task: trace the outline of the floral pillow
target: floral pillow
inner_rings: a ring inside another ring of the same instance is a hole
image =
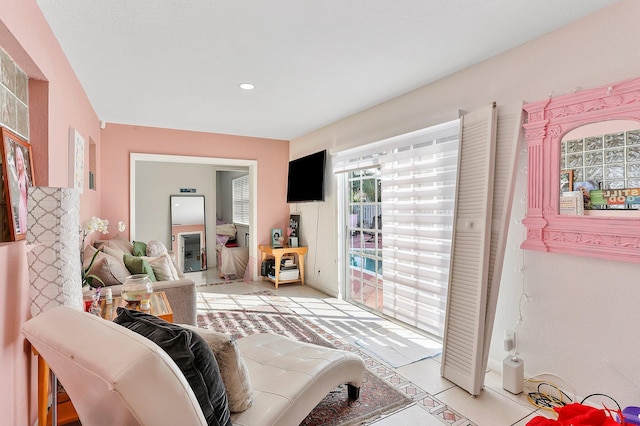
[[[166,246],[161,242],[156,240],[152,240],[147,243],[146,248],[146,256],[152,257],[156,257],[159,256],[168,251]]]

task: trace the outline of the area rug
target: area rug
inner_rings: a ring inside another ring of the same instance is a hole
[[[361,333],[343,339],[335,336],[322,318],[308,314],[301,316],[293,310],[302,309],[307,312],[294,297],[279,296],[268,289],[244,294],[226,294],[202,293],[198,295],[199,305],[198,324],[203,327],[216,328],[238,337],[259,332],[268,332],[279,333],[305,341],[349,351],[358,354],[364,360],[367,370],[365,386],[358,401],[351,405],[358,405],[353,407],[348,405],[346,386],[335,389],[317,406],[303,425],[362,425],[372,423],[389,414],[400,411],[413,404],[424,411],[424,415],[439,423],[451,426],[479,426],[407,379],[394,368],[376,356],[368,353],[354,342],[366,336],[369,329],[365,324],[358,326]],[[397,397],[393,392],[388,392],[390,387],[411,400],[407,402],[399,397],[395,405],[390,396]],[[323,303],[328,309],[332,309],[331,301],[317,300],[321,312]],[[367,397],[383,394],[383,397],[372,400]]]
[[[198,315],[198,326],[223,331],[237,338],[254,333],[277,333],[297,340],[333,348],[345,349],[350,345],[328,335],[307,319],[280,306],[265,305],[264,307],[254,307],[250,310],[218,311]],[[362,424],[399,409],[412,403],[411,399],[371,372],[366,369],[364,382],[360,392],[360,398],[356,401],[349,401],[346,385],[340,386],[326,396],[301,424],[311,426],[337,426]]]
[[[393,335],[369,336],[356,340],[355,344],[362,348],[366,352],[382,360],[391,366],[395,368],[401,367],[422,360],[435,357],[441,354],[442,348],[441,344],[429,346],[426,344],[433,341],[429,339],[423,339],[426,343],[415,342],[409,339],[404,339],[399,336]]]

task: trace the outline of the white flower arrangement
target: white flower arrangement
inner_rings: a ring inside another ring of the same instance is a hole
[[[83,229],[84,237],[97,231],[105,234],[109,233],[108,227],[114,225],[109,225],[109,221],[105,219],[101,219],[93,216],[86,224]],[[119,221],[117,227],[118,231],[122,232],[127,228],[123,221]]]

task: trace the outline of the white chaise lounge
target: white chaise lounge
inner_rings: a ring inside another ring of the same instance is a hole
[[[206,421],[196,398],[183,374],[167,353],[151,341],[119,325],[89,314],[64,307],[56,307],[24,323],[23,330],[26,337],[54,371],[69,395],[83,425],[205,425]],[[329,391],[341,384],[349,383],[349,397],[356,398],[364,377],[365,367],[361,358],[348,352],[299,342],[273,334],[262,334],[244,337],[236,341],[249,371],[253,393],[253,405],[242,413],[232,413],[231,418],[234,425],[298,425]]]

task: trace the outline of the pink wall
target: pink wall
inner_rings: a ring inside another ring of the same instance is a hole
[[[257,227],[258,243],[268,243],[270,238],[270,229],[274,227],[285,228],[288,222],[289,208],[286,202],[286,195],[289,149],[288,141],[186,131],[114,124],[108,123],[101,134],[102,148],[98,188],[105,186],[106,190],[102,191],[101,205],[104,218],[115,221],[123,217],[129,217],[129,170],[131,153],[146,153],[174,155],[257,160],[258,164],[257,171],[258,175],[257,202],[258,210]]]
[[[0,19],[0,45],[29,77],[30,132],[36,184],[42,186],[68,186],[68,142],[69,128],[76,128],[88,142],[91,137],[99,145],[99,121],[88,99],[43,16],[35,0],[2,0]],[[4,386],[0,387],[0,409],[3,424],[25,425],[33,424],[36,418],[35,384],[37,378],[35,360],[20,331],[23,323],[29,316],[28,276],[25,241],[10,243],[0,243],[0,310],[2,342],[0,346],[0,376],[4,381]],[[81,198],[81,220],[99,214],[100,193],[86,190]]]
[[[0,44],[5,50],[27,74],[30,79],[30,140],[34,157],[35,179],[37,185],[61,187],[68,186],[68,154],[69,128],[77,129],[85,139],[85,163],[88,164],[88,144],[90,139],[99,144],[100,131],[99,120],[75,74],[39,8],[35,0],[2,0],[2,17],[0,23]],[[99,194],[95,191],[85,191],[81,199],[81,221],[99,213]],[[87,175],[84,182],[88,182]]]
[[[81,198],[80,215],[82,224],[93,215],[116,221],[129,215],[129,152],[137,152],[251,159],[259,160],[258,205],[264,207],[258,220],[259,241],[268,241],[268,228],[284,226],[288,213],[285,197],[288,142],[125,126],[108,125],[103,143],[98,118],[81,86],[43,16],[35,0],[2,0],[0,23],[0,45],[30,77],[30,139],[34,161],[36,185],[68,187],[69,128],[77,129],[85,140],[85,164],[89,163],[89,140],[95,141],[97,148],[98,191],[85,190]],[[24,242],[0,244],[0,286],[3,296],[0,300],[0,315],[3,319],[1,328],[3,340],[0,349],[0,375],[5,381],[0,390],[0,411],[6,424],[32,425],[36,418],[36,407],[34,395],[36,375],[35,362],[20,332],[21,326],[29,316],[28,277],[25,246]],[[101,210],[102,200],[106,208]]]
[[[26,261],[26,243],[22,241],[17,243],[0,243],[0,311],[2,319],[2,326],[0,330],[0,337],[2,344],[0,348],[0,376],[4,382],[0,392],[0,413],[2,413],[2,423],[9,425],[24,425],[31,424],[34,417],[35,402],[37,399],[34,386],[27,385],[37,378],[34,358],[20,331],[22,324],[28,319],[30,309],[29,298],[28,269]]]

